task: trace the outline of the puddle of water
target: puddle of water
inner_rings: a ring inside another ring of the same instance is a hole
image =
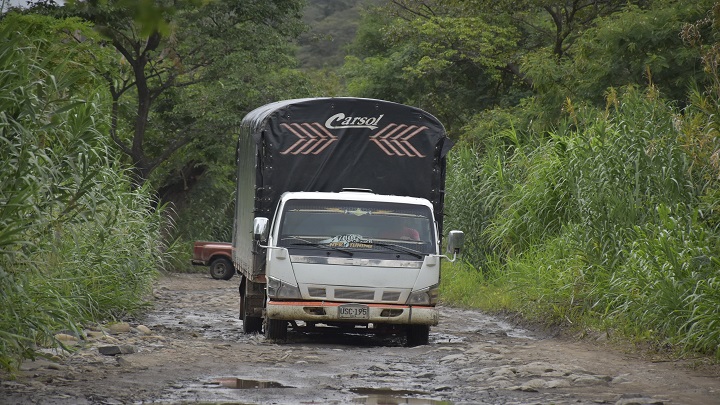
[[[369,405],[398,405],[402,404],[419,405],[452,405],[452,402],[429,398],[415,397],[419,395],[428,395],[426,392],[407,390],[377,389],[373,388],[354,388],[349,391],[365,396],[353,399],[353,403],[357,403]]]
[[[224,388],[235,389],[249,389],[272,388],[293,388],[274,381],[264,381],[235,378],[219,378],[205,384],[208,385],[219,386]]]

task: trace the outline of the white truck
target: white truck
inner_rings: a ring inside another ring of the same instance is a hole
[[[437,302],[441,263],[441,247],[446,155],[452,145],[439,121],[429,114],[417,108],[380,100],[353,98],[314,98],[282,101],[263,106],[249,113],[243,120],[238,143],[236,208],[233,238],[233,263],[240,276],[240,315],[245,333],[263,332],[272,340],[286,340],[288,329],[309,332],[393,333],[406,335],[408,346],[428,344],[430,326],[438,324]],[[454,259],[464,241],[462,231],[451,231],[446,244]]]

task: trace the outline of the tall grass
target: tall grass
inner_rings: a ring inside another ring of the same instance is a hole
[[[666,342],[720,356],[720,294],[717,289],[720,266],[717,228],[708,211],[710,196],[717,195],[718,186],[706,170],[713,167],[712,154],[705,153],[705,159],[685,141],[694,132],[707,130],[699,121],[665,103],[652,87],[645,92],[629,89],[622,96],[610,91],[606,111],[567,105],[568,121],[549,134],[520,136],[509,130],[491,139],[482,156],[461,148],[450,163],[449,191],[458,194],[448,199],[448,211],[454,225],[471,233],[469,250],[481,246],[482,257],[472,253],[466,257],[469,266],[484,274],[481,281],[475,278],[477,294],[495,294],[502,307],[551,322],[616,329],[640,338]],[[457,276],[445,276],[443,289],[452,291]],[[704,149],[719,150],[716,140]],[[488,302],[483,306],[491,308],[499,306]]]
[[[0,32],[0,181],[0,368],[12,371],[26,358],[34,358],[40,348],[58,346],[54,335],[60,331],[77,331],[86,323],[114,318],[140,309],[163,258],[160,244],[161,210],[154,209],[148,190],[132,191],[126,173],[113,163],[113,152],[106,140],[107,126],[104,113],[104,97],[83,69],[63,60],[40,40],[31,40],[6,25]]]

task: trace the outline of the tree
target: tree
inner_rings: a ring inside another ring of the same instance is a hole
[[[520,1],[492,0],[392,0],[366,18],[346,66],[350,92],[369,96],[395,94],[395,100],[424,106],[435,113],[452,129],[463,125],[471,116],[486,110],[514,106],[534,92],[534,82],[522,65],[525,56],[538,52],[551,55],[554,60],[564,60],[570,57],[573,46],[582,33],[604,16],[609,15],[628,4],[627,0],[526,0]]]
[[[694,2],[627,0],[448,0],[393,0],[367,17],[359,29],[359,34],[345,66],[350,91],[365,96],[391,96],[396,101],[420,105],[437,114],[452,132],[472,121],[477,134],[496,127],[494,120],[521,129],[531,125],[541,128],[556,125],[567,100],[604,106],[606,89],[634,83],[653,84],[673,98],[683,98],[685,86],[699,73],[696,51],[685,48],[678,37],[683,21],[693,21],[709,7],[710,0]]]
[[[301,0],[236,1],[222,0],[210,2],[187,0],[173,1],[90,0],[69,2],[58,10],[59,15],[79,16],[92,23],[105,40],[97,45],[114,48],[120,55],[118,67],[96,67],[107,82],[112,101],[110,135],[119,148],[129,157],[136,186],[145,183],[153,171],[181,148],[198,139],[201,134],[229,132],[237,120],[204,120],[205,115],[217,117],[218,113],[210,109],[218,106],[218,95],[210,103],[203,85],[213,86],[227,77],[253,76],[275,62],[285,59],[287,38],[297,35],[301,28],[300,19]],[[163,121],[161,117],[173,117],[172,122]],[[181,98],[188,95],[196,98],[188,101]],[[234,94],[234,100],[245,98]],[[179,102],[185,104],[183,108],[177,108]]]
[[[704,0],[690,3],[680,2],[658,2],[650,7],[629,6],[617,12],[599,19],[574,40],[574,47],[562,58],[553,58],[548,50],[540,50],[526,54],[521,65],[526,75],[533,81],[536,94],[535,106],[546,112],[552,121],[558,119],[562,106],[569,100],[578,103],[586,102],[600,107],[605,106],[610,87],[617,89],[627,85],[654,86],[665,96],[682,104],[687,102],[686,92],[689,85],[702,75],[699,63],[699,52],[683,45],[680,35],[683,24],[688,21],[694,21],[708,9],[710,1]]]
[[[83,324],[94,323],[140,309],[162,259],[162,209],[153,209],[151,196],[147,188],[131,191],[129,177],[112,159],[113,149],[107,136],[109,121],[106,113],[109,101],[104,90],[104,81],[83,69],[86,65],[110,56],[95,48],[89,40],[77,42],[76,38],[91,38],[96,35],[88,24],[77,19],[57,19],[46,16],[9,12],[0,21],[0,199],[0,332],[0,369],[15,371],[23,358],[35,358],[49,345],[58,348],[63,345],[55,337],[58,330],[79,330]]]
[[[424,108],[438,116],[451,131],[459,128],[474,112],[503,103],[503,98],[515,79],[502,70],[518,41],[517,33],[513,28],[497,24],[478,14],[467,14],[464,6],[455,2],[426,1],[422,2],[394,2],[367,15],[364,19],[345,65],[349,91],[357,95],[382,98],[411,104]]]

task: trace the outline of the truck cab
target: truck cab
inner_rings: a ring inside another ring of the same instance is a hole
[[[284,339],[288,325],[304,330],[330,327],[353,332],[405,332],[410,345],[427,344],[430,326],[438,323],[437,303],[440,269],[440,246],[432,204],[423,198],[380,195],[370,192],[346,191],[338,193],[318,192],[290,192],[283,194],[271,226],[263,217],[256,219],[256,238],[265,244],[266,253],[265,272],[267,284],[267,300],[265,305],[266,333],[271,339]]]

